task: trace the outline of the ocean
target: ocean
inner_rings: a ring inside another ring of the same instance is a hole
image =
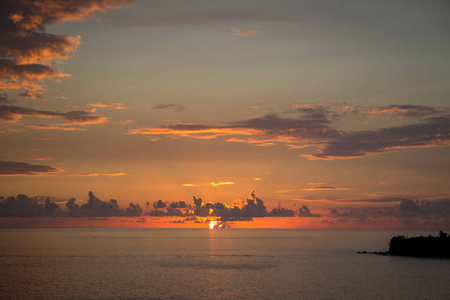
[[[0,230],[0,299],[450,299],[450,260],[361,254],[356,251],[387,251],[390,238],[406,232],[392,231],[250,229],[24,229],[11,230]],[[428,235],[432,232],[409,232],[410,235]]]

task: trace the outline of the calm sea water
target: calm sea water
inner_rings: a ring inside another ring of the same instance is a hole
[[[450,299],[450,260],[414,258],[356,254],[357,251],[387,251],[389,238],[404,232],[384,231],[281,230],[229,229],[224,230],[192,229],[41,229],[37,230],[0,230],[0,299]]]

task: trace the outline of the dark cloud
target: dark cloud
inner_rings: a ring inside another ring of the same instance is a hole
[[[292,217],[296,214],[295,213],[294,211],[290,209],[286,209],[282,207],[280,206],[282,205],[278,205],[278,206],[273,208],[267,215],[270,217]]]
[[[11,196],[6,198],[0,196],[0,217],[37,217],[56,216],[60,214],[60,210],[59,206],[48,198],[45,199],[43,203],[38,202],[38,198],[30,198],[26,195],[20,194],[15,197]]]
[[[450,138],[450,116],[445,116],[427,119],[425,123],[378,129],[378,130],[354,132],[337,137],[323,148],[319,150],[320,154],[310,155],[303,155],[310,159],[344,159],[362,157],[374,154],[377,154],[404,148],[442,146],[447,145]]]
[[[148,128],[132,129],[128,131],[129,134],[150,135],[160,135],[186,137],[204,139],[215,138],[219,136],[239,136],[243,139],[231,138],[228,141],[249,143],[257,145],[264,145],[270,142],[308,142],[312,141],[317,142],[329,139],[340,134],[339,130],[333,129],[329,126],[331,121],[322,115],[318,116],[310,115],[295,119],[289,118],[282,118],[275,114],[267,114],[267,115],[233,123],[229,125],[221,126],[210,126],[199,124],[171,124],[157,128]],[[257,137],[256,141],[253,137]]]
[[[19,101],[16,99],[15,99],[7,98],[9,97],[5,94],[0,94],[0,104],[5,103],[5,104],[9,104],[15,102]]]
[[[179,201],[177,202],[173,202],[169,204],[169,208],[189,208],[187,204],[185,204],[187,203],[183,201]]]
[[[305,205],[303,205],[300,209],[299,207],[299,212],[298,216],[301,217],[320,217],[320,215],[311,213],[310,209]]]
[[[6,176],[11,175],[22,175],[37,176],[62,172],[63,170],[44,165],[36,165],[22,162],[4,161],[0,161],[0,176],[2,175]]]
[[[45,65],[37,64],[18,64],[14,61],[8,59],[4,59],[0,58],[0,87],[6,89],[13,86],[16,89],[23,87],[27,89],[34,89],[38,90],[43,88],[37,82],[44,80],[42,79],[68,76],[68,74],[64,74],[53,68]],[[11,85],[16,83],[20,81],[24,82],[20,85]]]
[[[100,200],[90,191],[88,195],[89,198],[87,202],[80,205],[75,202],[78,201],[74,198],[69,199],[65,204],[67,211],[63,211],[59,206],[59,205],[47,198],[42,202],[40,197],[29,198],[27,195],[19,195],[16,197],[0,197],[0,216],[7,217],[102,217],[125,216],[142,216],[142,208],[137,204],[130,203],[128,207],[124,209],[120,208],[117,202],[117,200],[111,199],[107,202]]]
[[[153,203],[153,208],[157,209],[160,208],[164,208],[166,207],[166,203],[161,200],[159,200]]]
[[[398,150],[403,148],[444,146],[448,144],[450,127],[450,116],[446,115],[442,116],[443,111],[432,107],[416,105],[392,105],[381,107],[366,107],[354,105],[321,103],[323,104],[295,104],[287,113],[300,115],[295,118],[288,118],[272,113],[220,126],[178,123],[154,128],[129,129],[128,134],[134,134],[156,136],[170,136],[203,139],[211,139],[223,136],[229,136],[228,141],[247,143],[259,146],[267,146],[274,145],[274,142],[291,143],[298,145],[288,145],[292,149],[304,148],[309,145],[319,147],[319,154],[306,154],[300,155],[311,160],[320,159],[324,160],[356,158],[381,153]],[[345,115],[357,115],[355,114],[372,115],[386,115],[391,119],[408,118],[421,118],[420,123],[394,127],[389,127],[372,130],[360,131],[341,130],[335,128],[336,121]]]
[[[380,218],[387,218],[386,220],[392,219],[405,224],[409,223],[413,224],[430,224],[434,222],[434,224],[445,224],[450,216],[450,199],[429,200],[425,199],[420,200],[418,199],[404,198],[402,199],[397,199],[396,204],[393,206],[378,207],[370,208],[348,208],[332,209],[329,214],[330,217],[335,218],[343,218],[346,220],[350,220],[355,219],[361,221],[371,221],[373,222]]]
[[[23,116],[38,118],[56,118],[63,119],[64,123],[59,125],[78,125],[97,124],[104,123],[109,119],[102,116],[92,114],[92,111],[70,111],[66,113],[62,113],[50,111],[45,111],[37,110],[29,108],[22,107],[9,105],[0,105],[0,120],[10,123],[18,122]]]
[[[68,75],[58,71],[54,66],[54,61],[68,58],[77,48],[80,42],[80,37],[45,33],[45,26],[51,23],[73,20],[82,20],[96,11],[106,11],[116,4],[132,1],[124,0],[89,0],[77,1],[55,0],[1,0],[0,5],[0,88],[7,89],[17,89],[23,87],[34,92],[42,88],[41,83],[43,79],[66,76]]]
[[[399,210],[403,212],[420,212],[422,211],[424,206],[429,205],[429,202],[428,202],[424,200],[421,201],[417,200],[415,201],[411,199],[402,199],[398,207],[399,207]]]
[[[152,109],[163,109],[170,110],[178,112],[186,110],[184,106],[180,106],[175,104],[156,104],[149,107]]]
[[[214,204],[212,203],[204,202],[202,198],[193,197],[193,201],[194,205],[192,206],[182,201],[172,203],[168,205],[160,200],[153,204],[154,209],[146,215],[155,216],[169,216],[204,217],[218,217],[222,221],[234,221],[251,220],[255,217],[291,217],[295,215],[295,212],[289,209],[285,209],[279,205],[269,212],[261,199],[257,196],[254,190],[250,195],[245,204],[229,206],[219,202]]]
[[[34,99],[42,97],[43,93],[41,92],[39,92],[31,91],[28,90],[26,91],[17,95],[22,96],[29,98]]]

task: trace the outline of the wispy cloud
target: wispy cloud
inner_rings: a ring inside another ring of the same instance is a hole
[[[317,186],[319,187],[315,187],[302,189],[304,191],[329,191],[346,190],[352,190],[348,188],[342,188],[327,186]]]
[[[236,183],[232,182],[220,182],[214,183],[216,182],[210,182],[210,185],[214,186],[217,187],[215,186],[226,185],[233,185]]]
[[[26,125],[26,127],[31,128],[37,130],[50,130],[69,131],[85,131],[87,130],[83,128],[73,127],[69,127],[62,125],[56,125],[40,124],[36,124],[34,125]]]
[[[233,35],[235,35],[243,37],[248,37],[256,33],[262,33],[267,31],[263,31],[249,28],[244,28],[230,27],[229,30],[230,28],[233,32]]]
[[[69,176],[89,177],[106,176],[111,177],[115,177],[127,175],[124,173],[81,173],[79,174],[71,174],[67,176]]]
[[[318,154],[310,155],[301,155],[312,160],[320,159],[323,160],[359,158],[391,151],[409,148],[428,147],[440,147],[449,145],[450,137],[450,116],[429,118],[424,123],[366,131],[355,132],[339,136],[329,142],[320,150]]]
[[[450,133],[450,115],[443,115],[444,109],[440,110],[431,107],[412,105],[393,105],[382,107],[366,107],[350,105],[343,103],[323,103],[315,104],[308,103],[294,105],[285,113],[290,116],[298,114],[294,117],[285,117],[280,114],[272,113],[235,122],[224,125],[210,125],[190,123],[178,123],[152,128],[129,129],[128,134],[151,136],[153,139],[162,137],[177,138],[213,139],[226,136],[228,142],[248,143],[257,146],[273,146],[279,143],[285,143],[289,149],[317,148],[317,153],[302,154],[299,156],[312,160],[326,160],[359,158],[408,148],[425,147],[440,147],[449,145]],[[399,122],[398,118],[409,118],[410,125],[385,127],[371,130],[359,130],[339,129],[337,125],[340,118],[358,115],[366,115],[370,112],[389,114],[393,122]]]
[[[174,111],[179,112],[186,110],[184,106],[180,106],[175,104],[156,104],[151,106],[150,105],[150,109],[157,110],[161,109]]]
[[[89,106],[99,108],[108,108],[118,110],[127,109],[130,107],[126,107],[122,104],[124,103],[114,103],[103,102],[99,103],[89,104]]]
[[[39,176],[63,172],[62,169],[52,167],[44,165],[36,165],[22,162],[8,161],[0,161],[0,176]]]
[[[59,118],[64,120],[64,125],[76,125],[99,124],[104,123],[109,119],[102,116],[92,114],[92,111],[70,111],[66,113],[63,113],[51,111],[45,111],[22,107],[9,105],[0,105],[0,121],[8,123],[14,123],[19,122],[21,118],[25,116],[29,117],[49,119],[54,118]]]
[[[132,129],[128,131],[129,134],[148,135],[162,135],[176,137],[199,138],[215,138],[221,136],[241,136],[240,138],[231,138],[227,141],[234,142],[244,142],[255,145],[264,146],[272,145],[273,142],[285,142],[289,143],[296,142],[306,142],[324,140],[339,134],[339,130],[336,130],[329,127],[330,120],[321,116],[313,116],[306,118],[299,118],[295,119],[289,118],[283,118],[275,114],[268,114],[261,117],[257,117],[233,123],[229,125],[217,126],[212,126],[197,124],[184,124],[186,123],[171,124],[157,128],[146,128]],[[248,138],[243,138],[242,136],[249,136]]]

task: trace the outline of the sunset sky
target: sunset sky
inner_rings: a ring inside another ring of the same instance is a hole
[[[193,196],[208,202],[242,206],[247,199],[262,199],[268,211],[278,206],[295,211],[295,220],[270,218],[270,227],[397,228],[410,225],[416,228],[450,228],[450,33],[450,2],[446,0],[372,0],[368,1],[296,0],[267,1],[169,0],[134,1],[114,0],[65,1],[61,0],[7,0],[0,3],[0,196],[47,196],[65,209],[67,200],[74,197],[79,205],[87,202],[89,190],[102,200],[117,199],[119,207],[128,207],[130,202],[139,204],[145,212],[151,211],[158,200],[169,203],[183,201],[194,206]],[[256,226],[261,219],[238,226]],[[309,213],[300,213],[305,205]]]

